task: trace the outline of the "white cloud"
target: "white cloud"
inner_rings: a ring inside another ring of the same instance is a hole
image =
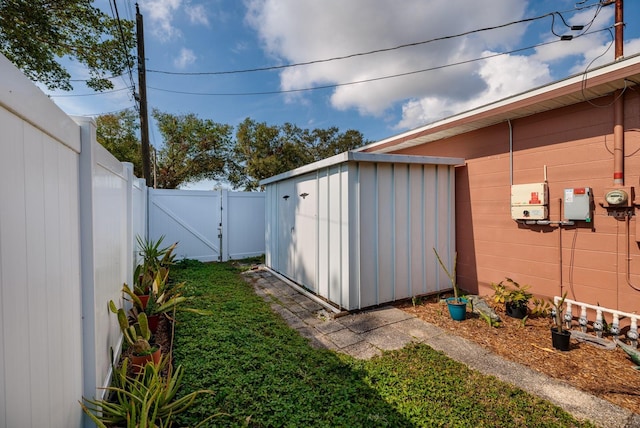
[[[193,51],[187,48],[181,48],[180,52],[178,57],[174,59],[174,66],[179,69],[184,69],[195,62],[197,58]]]
[[[206,8],[201,4],[198,5],[189,5],[185,7],[185,10],[191,23],[194,24],[198,24],[203,25],[209,27],[209,22]]]
[[[402,108],[402,120],[397,124],[396,129],[410,129],[461,112],[490,103],[527,90],[533,87],[542,85],[552,80],[548,66],[531,57],[503,55],[483,61],[477,74],[487,85],[483,91],[468,99],[456,100],[442,96],[437,97],[429,96],[416,100],[412,100],[404,104]],[[484,56],[492,55],[492,52],[484,52]]]
[[[181,31],[173,25],[174,16],[176,12],[182,4],[182,0],[144,0],[140,5],[142,13],[145,19],[145,30],[150,29],[152,34],[161,40],[166,41],[181,36]]]
[[[524,91],[566,75],[572,70],[580,70],[606,48],[609,34],[604,32],[538,47],[531,55],[513,54],[480,61],[472,61],[480,56],[557,40],[549,31],[550,19],[507,26],[503,28],[381,53],[285,69],[280,74],[280,89],[287,90],[337,84],[330,97],[331,107],[340,110],[355,109],[362,115],[388,118],[390,111],[400,106],[403,118],[396,120],[396,129],[407,129]],[[402,2],[383,0],[244,0],[247,7],[246,23],[256,30],[265,52],[280,63],[297,63],[342,56],[397,46],[504,24],[528,17],[539,16],[552,10],[533,12],[527,8],[539,5],[532,2],[505,0],[406,0]],[[571,25],[594,23],[586,30],[593,31],[611,25],[613,8],[602,8],[594,20],[595,8],[564,15]],[[581,34],[568,28],[557,17],[554,29],[559,34]],[[287,97],[290,102],[301,102],[308,96],[304,93],[296,93]],[[383,78],[432,68],[436,69],[392,78]],[[344,85],[367,80],[371,82]]]
[[[501,24],[522,18],[527,4],[506,0],[479,0],[471,3],[464,0],[441,0],[435,1],[407,0],[400,4],[382,0],[323,1],[305,0],[252,0],[248,2],[247,22],[256,29],[266,52],[284,63],[302,62],[392,47]],[[383,78],[472,59],[485,49],[508,49],[517,43],[526,29],[526,25],[515,25],[499,30],[476,33],[472,36],[434,42],[413,47],[348,59],[286,69],[281,74],[281,89],[286,90]],[[400,101],[425,97],[445,97],[458,102],[476,96],[486,90],[487,84],[477,72],[479,65],[474,63],[359,84],[340,86],[333,91],[330,99],[333,107],[342,110],[354,108],[362,114],[382,117],[389,108]],[[473,15],[474,19],[466,19],[459,14],[462,9],[466,18]]]

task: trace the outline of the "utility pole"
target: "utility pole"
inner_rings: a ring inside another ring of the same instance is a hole
[[[143,18],[139,11],[138,5],[136,2],[136,27],[137,37],[139,97],[140,107],[139,112],[140,118],[141,140],[142,160],[143,174],[147,186],[152,186],[151,175],[150,148],[149,138],[147,105],[146,86],[146,73],[144,45]]]
[[[616,61],[624,57],[623,51],[624,35],[623,2],[623,0],[615,0],[615,24],[614,22],[615,29],[615,59]]]

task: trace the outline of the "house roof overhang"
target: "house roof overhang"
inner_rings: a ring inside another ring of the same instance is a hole
[[[638,54],[578,75],[491,103],[432,123],[361,147],[357,151],[376,153],[392,152],[451,137],[504,122],[598,98],[640,83],[640,54]]]

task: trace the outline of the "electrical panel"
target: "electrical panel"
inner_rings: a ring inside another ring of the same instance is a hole
[[[511,209],[512,219],[517,220],[544,220],[548,218],[548,192],[547,183],[543,182],[541,183],[523,184],[511,186]]]
[[[564,188],[564,218],[567,220],[580,220],[590,222],[591,220],[591,202],[592,192],[590,187],[582,187],[578,188]]]

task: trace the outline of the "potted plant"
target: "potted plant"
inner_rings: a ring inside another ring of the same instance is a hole
[[[123,308],[117,308],[114,302],[110,301],[109,306],[110,310],[117,315],[118,322],[124,338],[131,348],[132,352],[132,367],[135,373],[140,372],[148,362],[159,364],[162,355],[160,346],[152,346],[149,342],[151,338],[151,332],[149,328],[148,319],[144,312],[139,313],[135,323],[131,324]]]
[[[167,247],[161,248],[160,246],[164,239],[164,235],[155,241],[138,236],[136,237],[139,250],[138,254],[142,257],[143,263],[136,266],[134,274],[134,279],[133,290],[138,296],[147,296],[149,292],[157,273],[162,269],[167,269],[170,265],[174,264],[175,255],[173,253],[178,244],[177,242]],[[145,306],[147,298],[142,297],[141,300]]]
[[[189,299],[182,295],[182,290],[186,284],[184,282],[176,283],[169,283],[169,270],[165,267],[160,267],[156,273],[149,289],[148,299],[145,305],[140,298],[127,284],[123,284],[122,292],[125,294],[125,299],[130,300],[133,306],[129,313],[131,318],[135,320],[139,314],[144,312],[147,316],[151,332],[155,333],[161,316],[166,316],[175,310],[181,310],[199,314],[200,315],[210,315],[210,311],[199,310],[182,306]]]
[[[504,303],[506,314],[511,317],[521,319],[525,318],[528,313],[528,304],[533,295],[527,291],[531,287],[528,285],[521,285],[512,279],[507,277],[506,280],[510,285],[505,285],[503,281],[497,284],[492,284],[492,288],[494,289],[494,301],[497,303]]]
[[[563,306],[567,295],[566,291],[558,300],[552,299],[551,302],[553,306],[552,313],[555,325],[551,327],[552,342],[553,348],[563,351],[568,351],[570,347],[570,342],[571,332],[563,328]]]
[[[456,276],[457,253],[455,253],[453,266],[453,270],[450,272],[445,265],[435,248],[432,248],[440,265],[445,272],[452,285],[454,296],[446,299],[447,306],[452,320],[461,321],[466,318],[466,310],[467,300],[459,296],[459,290],[457,285]]]

